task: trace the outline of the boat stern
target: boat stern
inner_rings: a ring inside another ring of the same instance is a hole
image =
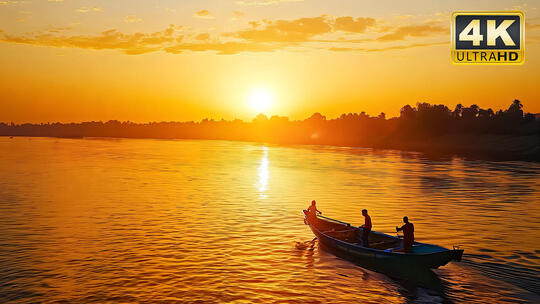
[[[453,250],[452,251],[452,260],[459,261],[461,261],[463,256],[464,250],[459,248],[459,247],[454,246]]]

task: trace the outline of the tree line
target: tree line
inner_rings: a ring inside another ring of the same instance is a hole
[[[285,144],[312,144],[365,147],[398,147],[401,143],[422,141],[426,142],[450,134],[461,134],[519,136],[540,136],[540,121],[534,114],[524,113],[522,103],[515,99],[506,110],[483,109],[474,104],[468,107],[459,104],[452,110],[443,104],[418,103],[414,106],[406,105],[401,108],[399,117],[387,119],[384,112],[377,116],[370,116],[364,112],[343,114],[338,118],[328,119],[318,112],[304,120],[291,121],[287,117],[258,115],[250,123],[237,119],[233,121],[205,119],[199,122],[157,122],[143,123],[123,122],[112,120],[106,122],[96,121],[77,123],[51,123],[29,124],[0,123],[0,136],[35,136],[79,138],[84,137],[152,138],[169,139],[215,139],[251,141]]]

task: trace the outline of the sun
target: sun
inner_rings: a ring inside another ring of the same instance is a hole
[[[264,113],[268,111],[272,105],[273,100],[273,96],[271,91],[266,88],[262,87],[257,87],[250,90],[247,97],[249,104],[252,109],[258,113]]]

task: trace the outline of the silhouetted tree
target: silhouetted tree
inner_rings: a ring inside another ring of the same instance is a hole
[[[463,104],[457,104],[453,112],[453,116],[454,118],[458,118],[461,117],[462,113],[463,106],[461,105]]]
[[[302,144],[320,144],[373,147],[402,147],[405,143],[416,142],[430,143],[431,139],[448,134],[460,135],[469,133],[484,134],[526,135],[534,134],[540,137],[540,122],[532,113],[523,114],[523,106],[519,100],[514,100],[507,110],[500,110],[495,113],[492,109],[483,109],[476,105],[464,107],[459,103],[452,112],[447,106],[440,104],[418,103],[415,108],[407,104],[400,109],[400,117],[387,119],[384,112],[373,118],[364,112],[342,114],[337,118],[329,119],[320,113],[315,113],[305,120],[289,121],[288,117],[273,116],[269,118],[263,114],[259,114],[250,122],[244,122],[238,119],[232,121],[207,119],[197,122],[152,122],[144,124],[133,123],[129,121],[121,122],[117,120],[63,124],[58,122],[52,123],[28,124],[0,123],[0,135],[9,136],[101,137],[215,139],[220,139]]]
[[[401,108],[400,113],[400,117],[406,119],[413,119],[416,115],[416,109],[407,104],[403,107]]]
[[[522,117],[523,119],[523,109],[522,111],[523,106],[519,100],[515,99],[508,109],[505,112],[506,115],[511,119],[515,121],[520,120]]]
[[[470,121],[474,120],[477,116],[479,112],[479,107],[475,104],[474,104],[467,108],[462,108],[462,110],[461,115],[464,120]]]
[[[268,121],[268,117],[264,114],[261,113],[257,115],[253,120],[253,122],[259,123],[263,123]]]

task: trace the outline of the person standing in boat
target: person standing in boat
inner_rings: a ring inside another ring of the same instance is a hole
[[[404,238],[403,239],[403,248],[405,252],[411,252],[414,241],[414,224],[410,223],[407,216],[403,217],[403,221],[405,224],[401,227],[396,227],[396,231],[399,232],[399,231],[403,231]]]
[[[314,199],[311,203],[311,205],[307,208],[308,214],[307,218],[310,223],[315,224],[317,221],[317,214],[322,214],[322,212],[318,210],[317,209],[315,200]]]
[[[363,228],[362,239],[363,246],[368,247],[369,247],[369,233],[371,232],[372,226],[371,218],[368,214],[367,208],[362,210],[362,215],[364,216],[365,220],[365,224],[360,227]]]

